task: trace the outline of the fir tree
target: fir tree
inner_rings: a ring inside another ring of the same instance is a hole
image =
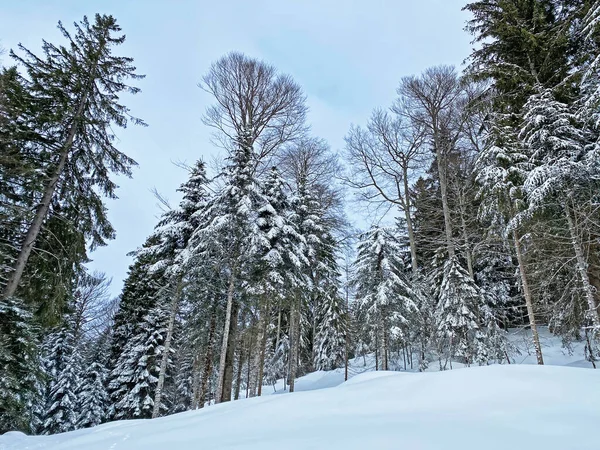
[[[404,262],[399,258],[402,254],[402,249],[391,230],[374,227],[367,232],[361,235],[355,265],[355,274],[354,285],[356,289],[356,300],[361,313],[363,322],[371,331],[370,333],[376,343],[375,349],[381,357],[380,367],[384,370],[388,370],[391,337],[405,342],[409,337],[408,329],[415,323],[418,312],[416,300],[417,296],[408,282],[406,276],[407,271]]]
[[[159,375],[161,358],[164,351],[164,342],[166,338],[168,315],[162,308],[153,308],[144,318],[123,349],[116,365],[110,375],[109,387],[111,405],[109,409],[109,416],[114,420],[142,418],[151,418],[154,408],[154,398]],[[160,411],[167,411],[168,405],[163,402],[160,406]]]
[[[22,307],[18,301],[11,298],[0,300],[0,433],[15,430],[26,432],[31,431],[30,426],[35,405],[39,402],[37,391],[41,374],[39,368],[37,346],[37,329],[31,313]]]
[[[39,57],[21,46],[22,57],[10,52],[27,70],[26,87],[34,102],[35,110],[43,120],[45,151],[49,151],[49,163],[44,169],[47,177],[34,216],[27,224],[27,230],[3,293],[4,298],[12,296],[19,285],[31,252],[49,212],[54,199],[60,198],[67,210],[79,211],[76,218],[72,218],[74,228],[94,247],[113,237],[114,231],[106,216],[106,209],[99,193],[114,199],[116,185],[109,177],[110,172],[129,175],[134,161],[116,149],[113,144],[115,138],[111,130],[112,125],[123,127],[130,121],[142,124],[140,120],[131,117],[126,107],[118,103],[120,92],[136,93],[139,89],[126,85],[126,79],[138,79],[131,58],[112,56],[112,49],[124,42],[125,37],[113,35],[121,30],[112,16],[96,15],[92,25],[85,16],[80,24],[75,24],[76,32],[73,36],[59,23],[59,28],[68,42],[68,47],[56,46],[45,41],[43,47],[44,57]]]
[[[43,352],[44,356],[43,364],[45,373],[48,378],[46,403],[42,428],[42,434],[54,434],[75,430],[77,423],[77,410],[78,402],[77,395],[81,382],[82,360],[77,337],[75,333],[73,317],[69,315],[63,326],[49,335],[46,339]]]
[[[78,399],[77,408],[78,416],[76,422],[76,428],[86,428],[98,425],[105,421],[107,417],[107,411],[109,403],[109,398],[106,389],[107,371],[106,366],[98,362],[93,362],[87,366],[82,375],[81,385],[78,392]]]

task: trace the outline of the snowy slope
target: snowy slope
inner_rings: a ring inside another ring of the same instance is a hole
[[[5,450],[81,450],[155,450],[230,449],[397,449],[539,449],[598,449],[600,444],[594,433],[600,420],[600,371],[575,368],[523,365],[504,365],[429,373],[372,372],[357,376],[337,387],[243,400],[154,420],[126,421],[54,436],[32,437],[12,433],[0,437],[0,449]],[[324,373],[310,375],[325,383]]]

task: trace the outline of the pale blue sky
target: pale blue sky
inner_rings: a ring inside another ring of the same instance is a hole
[[[210,131],[201,122],[202,113],[211,99],[196,86],[210,63],[231,50],[238,50],[271,63],[281,71],[291,74],[306,92],[310,109],[308,118],[315,135],[326,139],[334,150],[342,150],[344,136],[352,123],[364,124],[374,107],[389,106],[394,99],[396,86],[402,76],[417,73],[432,65],[449,64],[460,66],[470,51],[470,36],[462,30],[468,15],[460,9],[467,2],[452,0],[307,0],[201,1],[179,0],[2,0],[0,6],[0,45],[9,50],[20,42],[35,52],[39,51],[42,38],[55,43],[62,41],[55,24],[60,20],[66,25],[97,12],[114,14],[127,36],[127,41],[120,49],[121,54],[133,57],[140,72],[148,76],[138,84],[143,92],[125,101],[133,113],[147,121],[149,128],[131,127],[118,132],[120,149],[139,163],[132,180],[120,179],[119,200],[108,202],[109,216],[117,231],[117,239],[92,254],[92,267],[113,276],[113,293],[119,292],[131,259],[125,254],[141,245],[154,226],[159,209],[150,190],[154,187],[168,198],[176,200],[175,189],[185,178],[185,171],[175,166],[172,161],[192,162],[200,157],[209,159],[218,152],[209,141]],[[11,63],[5,54],[3,63]]]

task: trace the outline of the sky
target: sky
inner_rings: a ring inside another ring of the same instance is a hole
[[[119,178],[118,200],[107,201],[109,218],[118,233],[116,239],[91,254],[90,268],[104,272],[113,279],[112,292],[118,295],[132,258],[126,255],[141,245],[152,230],[161,211],[152,190],[156,190],[176,205],[178,198],[175,190],[186,179],[186,171],[176,163],[191,163],[200,158],[209,161],[221,153],[211,142],[211,131],[201,121],[203,113],[213,100],[197,86],[211,63],[234,49],[272,64],[281,72],[289,74],[304,88],[310,110],[308,120],[314,135],[326,139],[334,152],[343,150],[345,136],[351,124],[364,125],[374,108],[391,106],[400,77],[419,73],[428,67],[440,64],[452,64],[460,68],[471,49],[470,37],[463,29],[469,14],[460,10],[466,1],[450,0],[220,0],[20,0],[3,2],[0,6],[0,47],[16,49],[19,43],[38,54],[43,39],[56,44],[64,42],[56,26],[59,20],[70,30],[73,22],[96,13],[113,14],[128,38],[116,53],[134,58],[139,73],[147,76],[136,84],[143,90],[138,95],[122,98],[133,114],[143,119],[149,127],[131,127],[117,131],[117,148],[138,162],[131,179]],[[5,54],[2,58],[5,65],[11,62]]]

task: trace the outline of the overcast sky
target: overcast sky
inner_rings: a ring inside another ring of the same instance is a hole
[[[468,15],[460,10],[465,2],[454,0],[287,0],[203,0],[5,0],[0,7],[0,45],[7,49],[15,48],[19,42],[38,53],[42,38],[55,43],[64,42],[55,25],[60,19],[69,29],[72,22],[99,12],[114,15],[128,38],[119,49],[120,54],[133,57],[140,73],[148,75],[138,83],[142,93],[124,100],[134,114],[148,122],[148,128],[132,127],[119,131],[118,148],[139,163],[132,179],[119,179],[119,199],[108,203],[109,217],[117,231],[117,239],[92,254],[92,268],[106,272],[113,280],[112,292],[119,293],[131,259],[125,255],[140,245],[151,231],[160,211],[150,189],[155,188],[169,199],[176,200],[175,189],[185,180],[186,172],[172,163],[179,161],[191,163],[201,157],[208,160],[219,152],[210,142],[210,131],[201,123],[201,115],[212,99],[196,85],[212,62],[231,50],[237,50],[270,63],[282,72],[289,73],[305,90],[310,110],[308,117],[314,135],[327,139],[334,151],[342,150],[343,138],[351,124],[364,124],[373,108],[389,106],[395,97],[395,90],[401,76],[415,74],[432,65],[451,64],[460,67],[470,51],[470,36],[462,30]],[[3,55],[4,65],[11,62]]]

